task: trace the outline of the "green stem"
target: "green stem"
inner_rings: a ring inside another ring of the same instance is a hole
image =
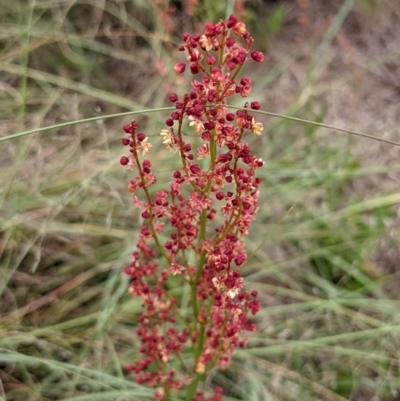
[[[186,398],[185,396],[185,401],[193,401],[195,393],[197,389],[199,382],[204,379],[205,375],[203,374],[197,374],[196,376],[189,385],[187,389]]]

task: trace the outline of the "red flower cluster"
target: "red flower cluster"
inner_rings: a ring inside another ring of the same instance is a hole
[[[199,383],[213,367],[225,368],[228,364],[234,348],[245,346],[245,339],[239,335],[244,331],[252,331],[256,328],[248,319],[248,311],[253,315],[261,309],[255,291],[247,293],[238,267],[247,261],[243,240],[258,209],[258,189],[261,179],[255,177],[256,170],[263,166],[263,161],[252,155],[250,147],[242,140],[246,131],[250,131],[257,135],[261,134],[263,126],[251,113],[251,109],[259,110],[259,102],[246,103],[243,109],[232,113],[226,103],[227,98],[237,94],[244,98],[250,96],[251,82],[248,77],[236,78],[246,60],[263,61],[263,53],[250,50],[253,40],[242,23],[233,15],[228,20],[206,25],[203,36],[184,34],[180,51],[186,51],[190,72],[201,79],[192,81],[192,91],[181,98],[172,92],[168,99],[175,104],[175,109],[165,123],[167,128],[161,131],[164,144],[179,155],[183,167],[173,172],[168,187],[152,195],[149,188],[157,181],[150,160],[140,158],[150,152],[151,146],[146,135],[139,132],[135,121],[123,127],[128,136],[122,143],[130,148],[130,157],[123,156],[119,162],[138,173],[128,186],[131,193],[141,190],[144,196],[140,199],[134,194],[133,202],[140,210],[145,223],[141,228],[132,263],[124,270],[131,278],[131,293],[144,300],[138,335],[141,341],[143,358],[128,368],[136,374],[137,382],[156,387],[155,399],[170,400],[172,390],[186,389],[186,400],[208,400],[197,388]],[[194,130],[202,140],[201,146],[194,150],[184,134],[187,130]],[[222,391],[217,388],[209,400],[217,401],[222,399]],[[180,75],[186,70],[186,63],[177,63],[174,69]],[[189,290],[189,299],[184,299],[185,292],[176,290],[186,286]],[[189,349],[192,353],[192,362],[185,357]],[[189,311],[180,309],[180,305],[189,305]],[[177,295],[171,295],[171,287]]]

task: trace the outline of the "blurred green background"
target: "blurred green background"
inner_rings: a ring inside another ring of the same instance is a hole
[[[240,16],[255,39],[255,49],[265,52],[265,63],[245,69],[253,84],[252,100],[259,100],[263,110],[337,126],[400,142],[400,2],[392,0],[201,1],[133,0],[55,0],[0,1],[0,139],[19,132],[90,118],[96,119],[0,142],[0,399],[10,401],[50,401],[149,400],[153,391],[137,385],[124,368],[135,360],[139,344],[134,334],[141,303],[128,295],[128,280],[122,272],[130,260],[140,220],[126,188],[131,175],[117,163],[123,153],[121,126],[135,118],[153,141],[153,160],[160,184],[169,180],[173,158],[161,145],[158,135],[168,114],[162,112],[102,119],[105,115],[168,106],[167,95],[171,90],[183,94],[189,83],[173,73],[172,65],[184,57],[177,51],[182,32],[198,32],[205,22],[226,18],[233,12]],[[282,118],[260,116],[266,130],[261,138],[248,138],[257,155],[265,160],[259,212],[247,242],[250,259],[243,269],[248,289],[258,289],[263,308],[257,318],[258,332],[250,338],[248,349],[237,351],[229,369],[214,373],[204,387],[223,386],[227,400],[260,401],[321,400],[400,401],[399,345],[400,321],[399,181],[400,175],[398,147]]]

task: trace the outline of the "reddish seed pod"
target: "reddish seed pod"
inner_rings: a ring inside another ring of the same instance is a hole
[[[264,60],[264,56],[261,52],[257,51],[253,51],[252,53],[251,51],[251,57],[254,61],[258,62],[262,62]]]
[[[190,69],[192,74],[195,75],[199,73],[199,69],[198,65],[194,64],[192,64],[191,66],[190,64]]]
[[[243,202],[243,209],[245,210],[249,210],[251,206],[250,203],[247,202]]]
[[[215,64],[216,60],[217,59],[213,56],[208,56],[206,60],[207,65],[211,65]]]
[[[211,23],[207,23],[205,27],[204,34],[206,36],[214,36],[216,32],[216,28],[215,24]]]
[[[182,74],[185,70],[186,69],[186,65],[185,64],[180,62],[181,63],[176,63],[174,67],[174,71],[178,74]]]
[[[227,66],[230,71],[233,71],[236,67],[237,62],[235,65],[235,62],[231,61],[232,62],[228,62]]]
[[[243,254],[239,254],[235,259],[235,263],[237,266],[241,266],[246,260],[246,256]]]
[[[229,29],[235,26],[238,21],[238,19],[235,15],[231,15],[226,22],[226,25]]]
[[[259,102],[258,101],[254,101],[250,103],[252,104],[250,105],[252,109],[257,110],[261,109],[259,108],[261,107]]]
[[[141,215],[143,219],[147,219],[151,216],[150,215],[148,211],[144,211]]]
[[[120,159],[120,164],[123,165],[127,165],[129,163],[129,159],[125,156],[122,156]]]
[[[165,124],[170,127],[172,127],[174,124],[174,122],[172,118],[167,118],[169,119],[165,120]]]
[[[123,139],[122,140],[122,144],[125,146],[129,145],[130,141],[129,139],[125,138]]]
[[[231,47],[235,44],[235,40],[232,38],[227,38],[226,41],[226,45],[229,49]]]
[[[192,173],[193,174],[198,174],[201,170],[200,166],[196,164],[190,166],[190,170]]]
[[[180,116],[180,113],[178,112],[175,112],[171,113],[171,116],[172,120],[176,120],[175,121],[179,120]]]
[[[205,141],[210,141],[211,139],[211,135],[209,131],[206,131],[202,133],[201,138]]]
[[[150,168],[151,166],[151,161],[147,159],[145,159],[142,164],[144,168]]]
[[[143,133],[138,133],[137,136],[138,141],[141,142],[146,138],[146,135]]]
[[[123,126],[123,128],[124,132],[129,133],[131,132],[131,126],[127,124]]]
[[[215,101],[216,97],[216,95],[211,93],[209,93],[207,97],[208,102],[210,102],[210,103]]]
[[[170,95],[169,93],[168,99],[172,102],[176,102],[178,99],[178,97],[176,93],[171,93]]]

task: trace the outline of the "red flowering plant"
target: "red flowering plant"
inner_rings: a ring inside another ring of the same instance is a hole
[[[134,171],[136,175],[128,184],[135,206],[139,208],[144,222],[140,230],[132,262],[124,271],[130,276],[130,293],[144,301],[137,334],[141,342],[141,359],[127,368],[135,374],[137,382],[156,388],[155,400],[176,400],[175,396],[181,395],[187,400],[221,400],[223,395],[220,387],[208,398],[197,388],[212,369],[227,367],[235,347],[245,347],[243,332],[256,330],[248,318],[260,310],[256,291],[249,293],[244,289],[243,279],[238,268],[246,262],[246,253],[243,240],[258,209],[258,189],[261,179],[255,176],[256,170],[263,166],[263,161],[252,155],[249,145],[244,142],[244,136],[249,131],[259,136],[263,129],[262,123],[256,121],[251,111],[261,108],[258,102],[247,103],[234,114],[227,105],[227,99],[235,95],[247,98],[251,92],[251,81],[248,77],[237,78],[244,63],[250,59],[261,63],[264,54],[250,49],[254,41],[246,29],[245,24],[232,15],[225,21],[207,24],[202,35],[183,34],[184,43],[178,50],[186,52],[191,74],[199,75],[202,79],[192,81],[192,91],[180,98],[174,93],[169,94],[169,100],[176,105],[161,134],[165,145],[179,156],[181,167],[173,172],[168,186],[154,194],[151,187],[157,180],[151,161],[143,157],[149,154],[152,146],[145,134],[140,132],[136,122],[123,126],[127,136],[122,141],[129,149],[130,155],[121,157],[120,163]],[[188,131],[194,131],[202,143],[196,150],[188,140]],[[173,296],[171,288],[189,288],[187,299],[183,300],[185,291]],[[186,63],[177,63],[174,68],[176,73],[184,74]]]

